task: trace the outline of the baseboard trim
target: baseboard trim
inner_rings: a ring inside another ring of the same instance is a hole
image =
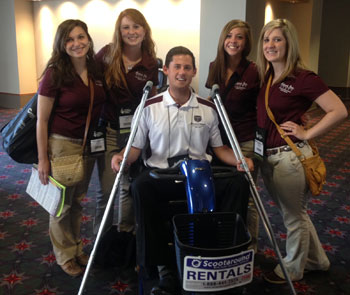
[[[32,98],[35,93],[21,94],[14,94],[10,93],[0,92],[0,108],[4,108],[9,109],[15,108],[16,109],[21,108]]]

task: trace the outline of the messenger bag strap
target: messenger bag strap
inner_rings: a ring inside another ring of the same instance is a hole
[[[275,125],[282,138],[283,138],[294,152],[299,159],[302,160],[304,159],[304,156],[290,138],[286,135],[285,134],[284,130],[276,123],[275,118],[271,110],[268,105],[268,98],[271,85],[272,81],[272,74],[270,74],[267,84],[265,92],[265,105],[267,113],[270,119]]]
[[[86,145],[87,138],[89,127],[91,121],[91,117],[93,105],[94,99],[94,83],[92,79],[89,79],[89,83],[90,93],[90,102],[87,116],[85,128],[84,135],[83,143],[82,148],[83,146],[83,152]]]

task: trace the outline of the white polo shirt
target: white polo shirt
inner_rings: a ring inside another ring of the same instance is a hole
[[[211,162],[212,156],[207,153],[207,146],[218,147],[223,145],[218,126],[218,117],[215,109],[215,105],[209,101],[199,97],[193,91],[187,103],[179,107],[172,98],[168,90],[147,100],[141,116],[138,128],[132,146],[142,150],[149,142],[147,157],[144,157],[144,164],[150,167],[165,168],[169,167],[167,159],[173,157],[183,155],[188,155],[192,159],[206,159]]]

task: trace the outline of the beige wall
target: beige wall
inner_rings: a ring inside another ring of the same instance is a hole
[[[311,25],[310,45],[309,52],[309,65],[310,69],[317,73],[318,73],[319,58],[320,46],[320,40],[321,30],[322,18],[323,0],[313,0],[312,18]]]
[[[0,1],[0,38],[1,42],[0,51],[0,92],[7,93],[19,93],[19,83],[18,73],[17,52],[16,35],[15,16],[15,7],[13,1]]]
[[[17,108],[23,106],[37,89],[34,36],[32,15],[32,3],[26,0],[7,0],[5,1],[0,1],[0,39],[2,40],[0,48],[0,107]]]
[[[96,53],[103,46],[111,41],[116,19],[121,11],[130,7],[138,9],[143,13],[152,29],[152,35],[157,47],[157,56],[165,60],[165,56],[169,49],[175,46],[181,45],[190,48],[199,61],[199,37],[200,15],[200,0],[180,0],[176,1],[168,0],[129,1],[123,0],[118,1],[112,0],[98,1],[85,0],[65,1],[52,1],[34,2],[34,20],[37,61],[37,73],[41,74],[48,59],[51,53],[53,40],[57,26],[64,20],[70,18],[78,18],[87,23],[91,35],[94,41]],[[193,80],[192,87],[198,90],[198,76]]]
[[[310,40],[311,32],[312,10],[312,0],[307,2],[295,3],[282,2],[278,0],[267,0],[266,3],[270,3],[273,10],[275,19],[280,18],[285,18],[291,21],[295,25],[298,35],[301,56],[305,63],[309,65],[309,56]]]
[[[350,10],[350,0],[312,0],[302,3],[289,3],[279,0],[247,0],[247,20],[252,26],[255,43],[256,45],[259,33],[263,24],[264,14],[264,8],[267,3],[271,5],[273,12],[275,18],[287,18],[294,24],[297,30],[299,39],[301,55],[308,67],[315,72],[318,73],[328,86],[341,88],[350,87],[350,20],[348,13]],[[253,52],[250,57],[254,60],[256,57],[256,47],[254,47]]]
[[[250,59],[254,61],[256,60],[257,52],[257,44],[260,32],[264,24],[265,10],[265,1],[259,0],[247,0],[246,21],[250,24],[252,33],[253,40],[253,44],[251,52],[249,56]]]
[[[59,23],[66,18],[80,18],[87,22],[92,36],[95,42],[95,50],[99,50],[103,45],[111,41],[115,21],[121,10],[130,7],[135,7],[144,13],[153,30],[153,37],[157,45],[158,56],[164,59],[167,51],[173,46],[182,45],[189,47],[195,54],[197,61],[198,73],[192,85],[203,96],[209,92],[203,87],[206,80],[209,63],[215,57],[217,43],[222,27],[228,20],[236,18],[245,19],[251,24],[255,45],[264,22],[264,9],[266,3],[271,3],[275,17],[288,18],[294,23],[298,31],[302,56],[311,69],[319,73],[329,86],[350,87],[350,21],[347,13],[350,9],[350,0],[310,0],[304,3],[293,4],[277,0],[143,0],[106,0],[102,1],[82,0],[68,1],[54,0],[38,2],[31,2],[27,0],[0,0],[0,37],[2,41],[0,48],[0,108],[5,100],[11,105],[17,106],[17,102],[13,103],[15,99],[22,100],[17,96],[35,92],[37,88],[37,81],[51,53],[54,34]],[[255,61],[256,47],[254,45],[250,58]]]
[[[233,19],[238,19],[245,20],[246,14],[246,0],[222,0],[218,1],[212,0],[201,0],[200,33],[200,58],[198,71],[199,79],[199,88],[198,90],[200,95],[205,97],[210,94],[210,90],[206,89],[205,85],[208,75],[209,63],[215,59],[217,51],[217,45],[222,29],[227,22]]]
[[[54,34],[59,23],[68,18],[78,18],[86,22],[95,44],[95,52],[111,41],[116,19],[120,12],[126,8],[131,7],[138,9],[144,14],[152,29],[153,38],[157,47],[157,55],[165,61],[165,56],[169,49],[175,46],[182,45],[192,50],[195,56],[198,70],[191,86],[202,95],[206,95],[207,90],[204,88],[209,62],[215,57],[217,42],[222,28],[226,22],[234,18],[245,19],[245,0],[219,0],[193,0],[163,1],[156,0],[140,1],[118,1],[106,0],[98,3],[88,0],[77,0],[73,2],[52,0],[34,3],[34,20],[37,61],[37,72],[41,74],[50,55]]]
[[[37,88],[37,74],[36,69],[35,46],[34,37],[33,15],[32,4],[28,1],[19,0],[15,0],[15,12],[16,33],[17,51],[19,86],[19,93],[22,94],[32,93],[36,92]]]
[[[310,0],[304,3],[289,3],[278,0],[247,0],[247,21],[251,24],[254,44],[250,57],[254,61],[256,58],[257,44],[260,32],[265,20],[265,5],[270,4],[273,14],[274,19],[279,18],[285,18],[290,20],[296,27],[298,34],[301,56],[310,69],[317,73],[318,69],[321,27],[322,5],[323,0]]]
[[[350,4],[350,0],[339,0],[335,1],[331,0],[324,0],[323,3],[322,24],[321,31],[320,44],[319,67],[318,67],[320,76],[327,81],[328,85],[338,87],[350,87],[350,17],[349,19]]]

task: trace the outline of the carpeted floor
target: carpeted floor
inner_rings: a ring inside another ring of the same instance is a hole
[[[24,192],[30,176],[31,166],[16,163],[9,158],[0,146],[0,294],[7,295],[66,295],[77,294],[82,277],[72,278],[65,274],[56,263],[48,236],[48,214]],[[327,182],[321,195],[316,197],[310,195],[309,204],[309,213],[319,234],[320,239],[332,264],[330,271],[323,273],[310,273],[305,275],[302,281],[293,284],[298,294],[342,295],[350,294],[350,150],[350,118],[317,140],[320,152],[326,163],[327,169]],[[87,281],[85,295],[126,294],[138,294],[136,275],[132,268],[122,272],[115,268],[98,269],[94,267]],[[272,268],[277,263],[274,252],[264,231],[261,226],[259,242],[259,252],[256,256],[253,282],[232,292],[243,294],[291,294],[288,286],[268,284],[262,280],[262,272]],[[95,173],[87,197],[83,200],[84,212],[82,230],[82,235],[86,251],[90,251],[93,244],[92,223],[95,203],[94,196],[97,185]],[[274,204],[268,196],[260,178],[258,186],[265,208],[268,214],[283,255],[286,235],[281,218]],[[0,128],[16,114],[17,110],[0,109]],[[310,112],[311,121],[315,122],[322,113],[317,109]]]

